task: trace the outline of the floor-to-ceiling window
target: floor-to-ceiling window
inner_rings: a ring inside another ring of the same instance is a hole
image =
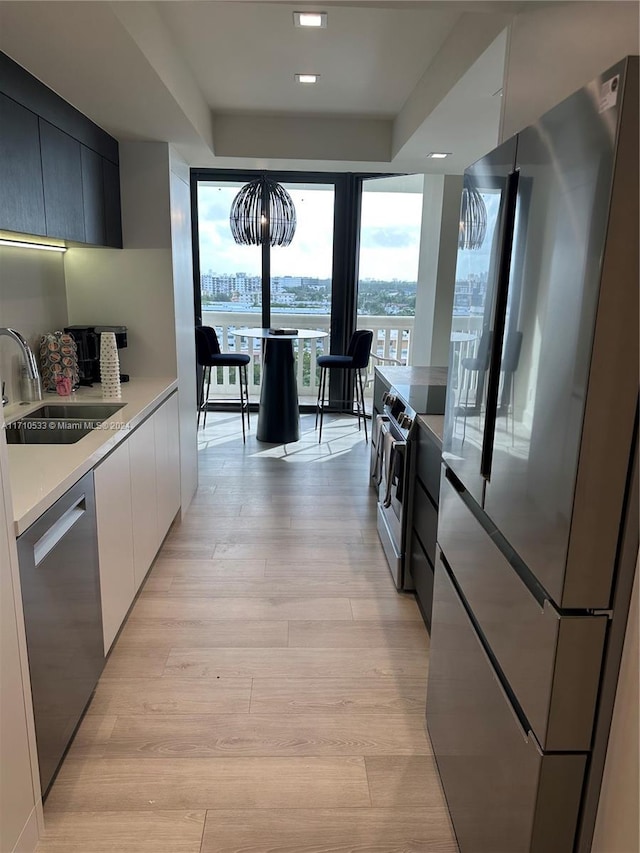
[[[222,315],[239,312],[255,314],[259,317],[261,313],[261,252],[259,246],[238,245],[233,239],[229,225],[229,214],[232,202],[244,183],[239,181],[200,181],[197,187],[197,198],[199,230],[200,282],[200,297],[203,319],[210,320],[212,315]],[[232,341],[223,340],[225,346]]]
[[[421,174],[364,179],[362,183],[357,299],[358,327],[374,329],[374,354],[410,364],[414,324],[421,234],[424,178]]]
[[[333,184],[289,182],[283,180],[282,185],[291,197],[295,206],[297,223],[295,236],[291,244],[285,247],[274,247],[271,252],[270,306],[272,326],[288,328],[312,328],[330,332],[331,304],[333,272],[333,245],[335,192]],[[299,395],[306,402],[313,402],[317,394],[316,356],[328,350],[328,339],[295,340],[297,382]]]
[[[217,329],[223,349],[248,352],[253,358],[250,380],[252,399],[258,398],[260,379],[260,341],[234,334],[238,328],[261,326],[267,316],[269,326],[319,329],[329,332],[329,338],[296,344],[298,391],[301,403],[314,403],[317,390],[316,355],[323,351],[343,352],[355,327],[374,329],[374,351],[409,363],[414,314],[422,203],[422,176],[397,176],[381,179],[349,174],[292,173],[266,173],[285,188],[295,203],[297,231],[289,247],[270,247],[265,273],[261,246],[236,245],[228,222],[232,203],[240,188],[262,173],[221,170],[192,170],[195,269],[196,273],[196,316]],[[237,397],[234,370],[218,370],[216,396]],[[337,404],[347,398],[332,377],[332,398]]]

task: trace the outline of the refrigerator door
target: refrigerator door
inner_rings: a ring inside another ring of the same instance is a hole
[[[499,680],[444,566],[441,561],[436,568],[433,621],[427,701],[427,723],[447,801],[461,853],[566,853],[572,849],[586,759],[585,754],[569,753],[544,754],[532,736],[524,730]]]
[[[488,370],[494,333],[495,305],[499,270],[505,242],[504,238],[507,179],[514,169],[517,138],[513,137],[465,171],[465,189],[475,188],[481,194],[487,213],[487,228],[483,243],[479,248],[459,248],[457,261],[449,371],[443,443],[444,458],[477,501],[481,503],[484,481],[480,473]]]
[[[635,107],[636,163],[625,165],[614,186],[614,168],[621,172],[622,162],[616,159],[620,105],[625,77],[623,64],[570,97],[518,135],[519,183],[506,320],[504,331],[491,478],[486,488],[484,510],[558,606],[568,608],[608,608],[618,529],[605,526],[609,503],[623,498],[637,390],[637,236],[626,244],[616,238],[615,209],[637,225],[637,111]],[[570,538],[589,543],[568,567]],[[616,272],[603,279],[609,247],[615,244]],[[615,445],[605,440],[608,429],[619,430]],[[579,465],[583,471],[582,487],[578,488]],[[611,515],[619,518],[621,508],[616,505]],[[635,379],[627,381],[623,373],[634,372]],[[588,514],[581,514],[584,503],[589,504]]]

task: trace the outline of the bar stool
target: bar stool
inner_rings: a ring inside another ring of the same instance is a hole
[[[373,332],[369,330],[358,330],[352,334],[346,355],[325,355],[317,357],[317,365],[321,368],[321,372],[316,409],[316,430],[318,426],[318,414],[320,423],[319,444],[321,441],[324,409],[325,405],[326,377],[329,370],[334,369],[353,371],[356,401],[356,415],[358,419],[358,427],[360,431],[360,418],[364,421],[365,440],[368,444],[362,371],[367,369],[373,338]]]
[[[198,417],[197,424],[199,428],[200,414],[204,411],[203,429],[206,425],[207,406],[209,402],[223,402],[219,400],[210,401],[209,396],[211,380],[211,369],[221,367],[236,367],[238,371],[238,378],[243,436],[243,442],[246,442],[245,427],[245,410],[247,418],[247,430],[250,426],[248,382],[247,366],[251,360],[249,355],[238,353],[221,353],[218,338],[214,328],[207,326],[195,326],[197,364],[203,368],[198,400]],[[204,392],[205,380],[207,380],[207,391],[205,396]]]

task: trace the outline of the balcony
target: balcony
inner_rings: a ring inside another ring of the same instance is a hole
[[[281,314],[273,313],[271,325],[292,328],[310,328],[328,332],[328,337],[314,340],[293,340],[299,400],[304,404],[315,404],[318,391],[319,373],[315,364],[316,356],[330,353],[330,320],[328,315],[316,314]],[[238,337],[234,332],[238,328],[257,326],[260,322],[260,314],[248,312],[214,312],[205,310],[202,315],[203,324],[216,327],[222,350],[249,354],[252,360],[248,370],[250,399],[259,401],[261,374],[261,339]],[[413,317],[359,315],[357,327],[371,329],[374,333],[372,352],[385,358],[396,359],[411,366],[415,322]],[[462,387],[462,359],[474,356],[480,333],[481,318],[466,317],[454,318],[452,333],[456,346],[454,352],[454,385]],[[235,368],[219,368],[212,372],[212,385],[210,396],[217,399],[238,398],[237,374]],[[365,393],[371,398],[374,365],[372,361]]]

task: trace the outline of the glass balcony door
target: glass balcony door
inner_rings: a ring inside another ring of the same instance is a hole
[[[246,181],[240,180],[213,180],[197,182],[198,246],[200,266],[200,299],[202,324],[215,327],[222,351],[247,351],[248,344],[234,334],[235,329],[245,326],[261,326],[262,300],[262,288],[261,247],[240,245],[234,241],[229,224],[229,215],[233,200]],[[235,399],[239,397],[238,375],[236,368],[218,368],[212,375],[212,384],[217,390],[211,392],[212,397]],[[252,353],[253,369],[249,370],[250,389],[259,386],[260,346]]]
[[[261,343],[259,339],[240,338],[233,333],[240,327],[262,327],[263,270],[261,246],[242,246],[234,242],[229,223],[229,215],[233,201],[238,192],[253,176],[241,177],[235,180],[197,180],[198,239],[201,317],[204,324],[216,327],[222,350],[246,352],[252,356],[253,368],[249,371],[250,396],[255,401],[259,396],[261,360]],[[269,309],[271,327],[312,328],[330,332],[335,189],[333,183],[297,182],[280,181],[294,201],[297,222],[295,235],[289,247],[270,247]],[[329,338],[294,342],[300,403],[315,403],[318,385],[316,355],[329,351]],[[216,386],[215,397],[238,397],[236,369],[220,368],[212,379]]]
[[[357,296],[357,328],[371,328],[374,333],[372,354],[389,363],[411,364],[422,222],[424,178],[421,174],[364,179],[362,185]],[[386,363],[372,358],[372,365]],[[371,393],[371,381],[367,387]]]
[[[335,192],[333,183],[283,182],[282,185],[292,198],[296,212],[297,226],[292,243],[286,247],[272,247],[271,252],[271,277],[270,300],[272,326],[290,328],[311,328],[330,332],[332,282],[333,272],[333,245]],[[329,351],[329,338],[294,341],[298,390],[300,404],[315,404],[319,378],[316,366],[316,356]]]

